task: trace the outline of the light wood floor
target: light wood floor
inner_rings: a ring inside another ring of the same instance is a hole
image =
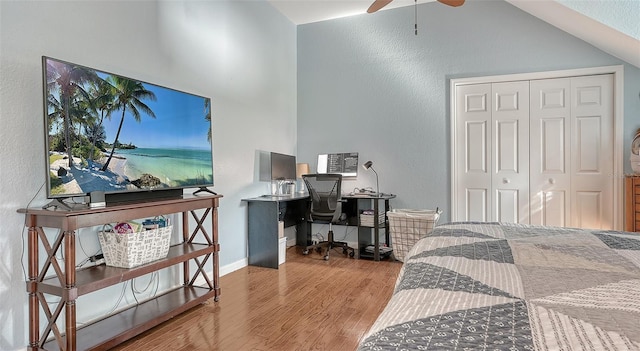
[[[360,340],[382,310],[391,295],[396,278],[401,266],[401,262],[358,260],[346,258],[335,249],[329,261],[324,261],[321,255],[314,253],[304,257],[293,247],[287,249],[287,260],[278,270],[249,266],[221,277],[221,294],[219,302],[210,301],[171,320],[114,349],[122,351],[155,350],[262,350],[355,350]]]

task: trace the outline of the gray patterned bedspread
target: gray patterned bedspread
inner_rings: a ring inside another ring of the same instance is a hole
[[[640,350],[640,235],[631,233],[490,223],[452,223],[436,227],[429,236],[418,241],[408,254],[397,281],[394,294],[386,307],[359,345],[359,350]]]

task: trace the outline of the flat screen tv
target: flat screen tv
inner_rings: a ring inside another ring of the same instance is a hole
[[[107,202],[128,201],[150,197],[181,196],[183,188],[196,188],[203,190],[214,185],[211,115],[211,99],[48,57],[43,57],[45,143],[46,151],[47,197],[55,200],[104,192]]]

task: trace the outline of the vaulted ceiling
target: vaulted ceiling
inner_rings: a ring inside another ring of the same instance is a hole
[[[640,68],[640,0],[588,1],[556,0],[505,0],[513,5],[570,34],[585,41],[614,56],[635,66]],[[366,14],[366,10],[373,1],[363,0],[269,0],[270,3],[297,25],[356,15]],[[414,5],[414,0],[394,0],[382,10],[387,10],[399,7]],[[434,0],[418,0],[419,4]],[[488,1],[486,0],[467,0],[471,1]]]

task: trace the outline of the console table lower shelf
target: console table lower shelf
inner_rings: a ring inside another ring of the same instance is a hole
[[[77,350],[107,350],[152,328],[210,299],[215,297],[215,292],[206,288],[193,286],[177,288],[131,308],[122,311],[77,330],[76,339]],[[44,344],[45,350],[60,350],[55,339]]]

